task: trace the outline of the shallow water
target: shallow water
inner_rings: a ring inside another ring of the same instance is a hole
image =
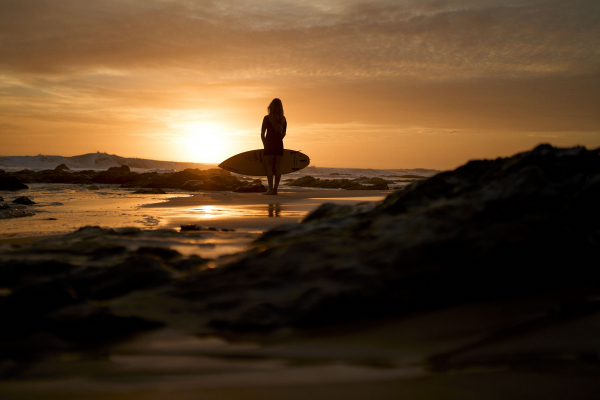
[[[38,204],[26,207],[31,211],[35,212],[35,216],[0,220],[0,237],[6,237],[61,234],[75,230],[83,226],[94,225],[114,228],[123,227],[156,228],[160,227],[160,222],[150,210],[139,208],[145,204],[154,203],[174,197],[189,196],[187,193],[174,191],[163,195],[155,195],[133,194],[134,189],[121,188],[117,185],[94,185],[100,188],[96,190],[88,189],[89,185],[58,184],[34,184],[28,184],[29,190],[13,191],[0,191],[0,197],[4,198],[5,202],[11,202],[18,197],[25,196]]]

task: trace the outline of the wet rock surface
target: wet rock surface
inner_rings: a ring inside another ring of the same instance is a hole
[[[70,170],[70,169],[67,165],[63,164],[61,164],[56,167],[55,166],[55,170]]]
[[[27,205],[31,205],[36,204],[35,202],[31,200],[28,197],[22,196],[18,198],[17,198],[11,202],[18,204]]]
[[[388,184],[395,183],[391,181],[380,178],[369,178],[363,177],[350,180],[351,179],[325,179],[323,180],[309,176],[305,176],[289,182],[288,185],[302,187],[338,189],[353,190],[389,190]]]
[[[18,178],[10,175],[10,173],[2,173],[0,176],[0,190],[6,190],[13,191],[25,189],[28,189],[29,187],[21,182]]]
[[[152,189],[139,189],[135,191],[134,192],[134,193],[139,194],[164,194],[168,193],[166,192],[162,189],[158,188],[154,188]]]
[[[160,189],[178,189],[192,191],[219,191],[262,192],[262,183],[240,181],[237,177],[232,176],[230,172],[220,169],[211,169],[205,170],[191,169],[170,173],[147,172],[143,173],[132,172],[126,164],[120,167],[112,167],[105,171],[70,171],[63,169],[36,171],[25,170],[9,173],[4,173],[0,178],[0,190],[17,190],[29,188],[23,183],[65,183],[89,185],[89,190],[98,190],[98,186],[93,184],[119,184],[125,188],[145,189],[136,193],[161,194]]]
[[[53,351],[71,350],[115,340],[122,340],[135,333],[163,326],[164,322],[132,315],[126,316],[117,315],[97,302],[120,298],[133,292],[153,290],[165,286],[187,274],[194,273],[205,267],[209,260],[195,255],[187,257],[168,247],[172,244],[200,237],[198,233],[188,235],[170,230],[144,231],[135,228],[107,229],[96,227],[86,227],[67,235],[40,241],[30,245],[18,246],[4,245],[0,254],[0,339],[0,360],[8,357],[19,364]],[[38,341],[41,334],[46,338],[40,346]],[[30,349],[23,353],[22,348],[32,345]]]
[[[394,193],[377,206],[367,205],[349,206],[325,204],[307,216],[302,223],[276,228],[264,234],[253,249],[223,267],[201,273],[177,283],[171,294],[197,303],[197,312],[209,317],[211,325],[218,329],[235,330],[273,329],[283,326],[305,327],[377,316],[398,315],[468,302],[519,296],[569,288],[596,291],[600,278],[597,261],[600,254],[600,214],[596,211],[600,200],[600,157],[597,150],[589,151],[583,148],[556,149],[546,145],[510,158],[490,161],[473,161],[454,171],[439,174]]]
[[[243,193],[260,193],[265,192],[268,190],[267,189],[263,184],[259,182],[260,183],[253,183],[252,185],[239,187],[240,188],[235,189],[234,192]]]
[[[17,218],[24,217],[33,216],[36,214],[32,211],[28,210],[26,206],[21,205],[1,204],[0,207],[0,219],[4,219]]]

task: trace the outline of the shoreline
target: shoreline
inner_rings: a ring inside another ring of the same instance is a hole
[[[179,229],[181,225],[196,224],[205,227],[214,227],[252,233],[261,233],[279,225],[298,222],[310,212],[325,203],[352,205],[362,202],[381,201],[394,190],[348,190],[301,188],[281,188],[278,196],[267,196],[256,193],[212,192],[169,192],[163,195],[142,195],[132,193],[130,189],[107,186],[98,191],[81,191],[75,196],[71,193],[59,198],[42,198],[41,203],[27,207],[35,212],[34,216],[1,220],[0,243],[25,243],[50,236],[58,236],[72,232],[84,226],[98,226],[110,228],[136,227],[143,229]]]

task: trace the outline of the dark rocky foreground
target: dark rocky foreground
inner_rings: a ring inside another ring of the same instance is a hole
[[[392,194],[379,205],[365,204],[356,207],[326,204],[313,211],[299,224],[282,226],[265,233],[254,248],[223,267],[190,277],[176,284],[171,293],[196,303],[199,313],[211,316],[210,323],[219,329],[239,330],[270,329],[288,325],[304,327],[343,321],[423,311],[460,303],[528,295],[555,290],[575,290],[585,294],[599,294],[600,274],[600,156],[598,151],[582,148],[556,149],[544,144],[532,151],[493,161],[473,161],[454,171],[442,173]]]
[[[187,232],[86,228],[63,237],[15,247],[5,247],[0,258],[0,326],[0,374],[16,377],[47,352],[78,351],[103,346],[170,323],[174,314],[183,313],[199,333],[271,332],[283,328],[302,328],[411,315],[465,304],[544,297],[543,309],[523,325],[516,323],[502,337],[579,319],[597,321],[600,316],[600,212],[600,151],[582,148],[560,149],[545,145],[509,158],[486,161],[473,161],[454,171],[442,173],[394,193],[378,204],[361,204],[355,207],[325,204],[308,215],[301,223],[282,226],[263,234],[248,251],[214,260],[186,257],[168,247],[172,240],[180,240],[187,235],[209,235],[208,231]],[[600,342],[577,349],[553,353],[522,353],[500,361],[504,365],[529,366],[543,361],[584,363],[586,374],[599,374]],[[458,353],[441,353],[429,359],[433,370],[479,365],[482,361],[456,358]],[[146,309],[153,298],[156,303],[178,304],[167,312]],[[581,333],[571,332],[575,341]]]

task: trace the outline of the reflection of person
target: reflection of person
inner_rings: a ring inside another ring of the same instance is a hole
[[[261,137],[264,147],[264,162],[268,181],[269,189],[264,195],[276,195],[281,176],[281,170],[280,166],[283,154],[283,138],[285,137],[287,128],[287,122],[284,114],[281,100],[275,97],[268,107],[268,115],[264,117],[261,130]],[[273,175],[275,175],[275,180],[273,184]]]

